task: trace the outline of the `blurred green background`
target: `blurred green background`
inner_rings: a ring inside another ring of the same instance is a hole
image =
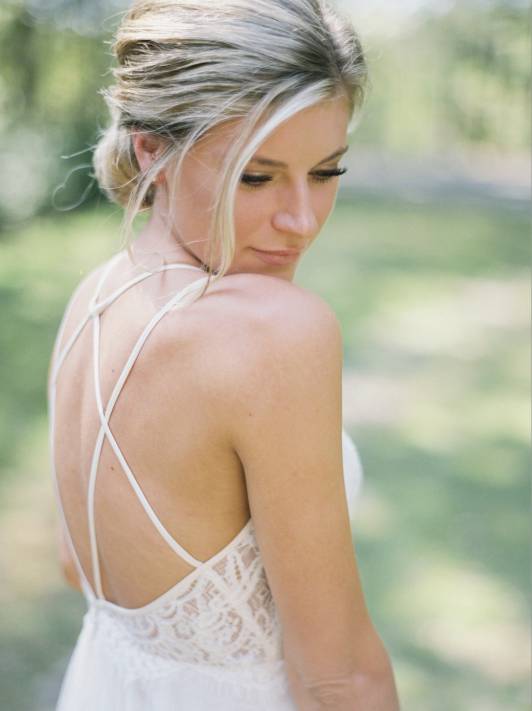
[[[360,128],[356,131],[337,208],[295,280],[322,295],[339,314],[345,337],[344,421],[360,450],[366,481],[353,532],[369,608],[392,657],[404,710],[436,711],[523,711],[529,708],[528,563],[529,319],[529,214],[530,36],[527,3],[504,1],[345,0],[338,4],[353,16],[366,45],[373,86]],[[81,276],[120,247],[120,211],[101,198],[90,175],[90,149],[107,120],[99,89],[111,82],[109,39],[125,3],[89,0],[10,1],[0,6],[0,352],[0,603],[0,708],[12,711],[51,711],[85,608],[81,595],[67,588],[59,572],[55,542],[56,515],[48,461],[45,387],[51,346],[66,299]]]

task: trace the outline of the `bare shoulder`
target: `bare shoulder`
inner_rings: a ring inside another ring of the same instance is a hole
[[[287,317],[294,313],[307,312],[311,311],[315,315],[332,319],[336,318],[333,310],[327,302],[317,294],[306,289],[290,281],[276,277],[262,274],[243,273],[229,275],[225,277],[228,288],[245,300],[249,299],[251,303],[258,299],[264,306],[270,306],[274,308],[282,308]],[[258,313],[265,313],[261,309]]]
[[[252,355],[255,367],[275,352],[280,354],[290,351],[297,355],[292,349],[300,347],[326,352],[337,351],[341,344],[341,325],[332,307],[320,296],[289,281],[268,275],[246,273],[226,276],[221,291],[225,296],[219,304],[220,309],[226,309],[230,323],[226,324],[232,337],[224,339],[228,348],[241,352],[243,348],[248,355]]]
[[[304,392],[340,390],[343,353],[341,326],[334,311],[328,303],[318,295],[288,281],[275,277],[257,274],[234,274],[225,277],[214,285],[212,299],[207,293],[204,304],[196,311],[191,310],[188,316],[191,331],[196,333],[193,342],[203,344],[201,348],[194,348],[195,357],[203,372],[209,372],[208,380],[213,402],[221,403],[230,438],[236,437],[241,430],[243,413],[249,411],[249,404],[253,402],[255,408],[268,407],[268,400],[279,398],[294,403]],[[213,358],[217,365],[213,369]]]

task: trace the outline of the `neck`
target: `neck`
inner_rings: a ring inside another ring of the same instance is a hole
[[[200,255],[196,254],[193,249],[184,242],[180,241],[171,234],[165,223],[156,211],[152,211],[148,224],[142,229],[133,244],[133,250],[140,258],[153,256],[162,257],[165,262],[177,262],[200,267],[207,272],[210,268],[202,260]]]

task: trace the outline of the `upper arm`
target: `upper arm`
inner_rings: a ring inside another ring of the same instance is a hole
[[[239,369],[240,379],[235,385],[231,411],[232,439],[245,471],[250,509],[266,573],[282,623],[285,654],[301,677],[310,683],[330,676],[349,674],[364,668],[362,637],[372,630],[357,569],[349,519],[343,476],[342,447],[342,340],[340,326],[332,310],[316,296],[295,290],[252,334],[254,345]]]

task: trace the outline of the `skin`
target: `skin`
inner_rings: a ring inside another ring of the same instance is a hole
[[[340,178],[318,175],[342,167],[341,158],[347,148],[347,132],[350,119],[347,100],[343,97],[337,97],[303,110],[278,127],[264,142],[246,168],[244,176],[267,177],[268,181],[256,187],[242,182],[238,189],[235,206],[236,253],[228,274],[248,273],[269,275],[291,282],[303,255],[313,244],[334,207]],[[169,194],[167,173],[163,170],[155,180],[157,190],[149,221],[135,240],[134,251],[140,255],[156,252],[171,261],[197,266],[207,261],[209,232],[209,211],[220,176],[223,159],[230,143],[238,133],[240,122],[233,121],[219,127],[193,147],[184,164],[179,194],[173,197],[179,221],[176,229],[168,230]],[[147,133],[139,132],[133,135],[134,149],[141,169],[147,171],[164,149],[164,141]],[[63,531],[59,533],[61,566],[68,584],[78,590],[83,590]],[[265,264],[256,250],[299,249],[302,255],[295,262],[279,265]],[[263,165],[262,159],[284,163],[280,166]],[[241,514],[237,523],[237,529],[243,525],[247,514]]]
[[[318,174],[341,168],[341,155],[326,161],[331,155],[346,151],[349,116],[347,99],[338,97],[301,111],[281,125],[262,145],[246,168],[244,175],[269,177],[268,182],[252,186],[242,182],[238,190],[235,205],[236,254],[228,273],[261,273],[292,281],[301,258],[318,236],[334,206],[340,179]],[[185,160],[179,194],[173,198],[179,220],[173,235],[166,229],[169,201],[167,174],[163,171],[158,175],[156,196],[149,223],[136,240],[137,249],[172,255],[172,259],[193,264],[206,263],[209,234],[209,213],[215,189],[221,178],[221,165],[229,144],[238,133],[240,122],[231,122],[218,128],[195,146]],[[136,133],[133,138],[136,155],[142,170],[148,169],[164,147],[160,140],[145,133]],[[303,252],[295,263],[280,265],[265,264],[253,249],[266,250],[298,249]],[[262,158],[282,162],[284,166],[266,166],[257,161]]]

